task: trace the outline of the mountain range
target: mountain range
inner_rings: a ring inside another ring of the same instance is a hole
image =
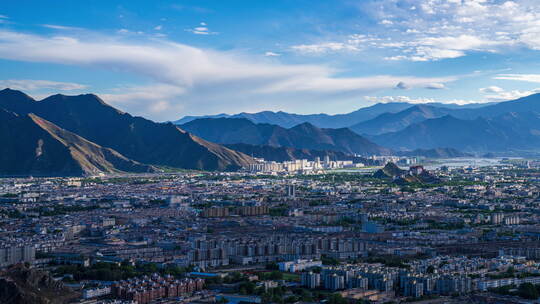
[[[350,127],[361,122],[373,119],[382,114],[395,113],[405,110],[416,105],[411,103],[403,102],[390,102],[388,103],[377,103],[368,107],[364,107],[350,113],[333,115],[323,114],[309,114],[307,115],[288,113],[281,111],[276,112],[268,111],[253,113],[225,114],[198,116],[186,116],[174,122],[176,124],[181,125],[200,118],[245,118],[250,120],[255,123],[264,123],[278,125],[285,128],[290,128],[302,123],[307,122],[321,128],[337,128]],[[436,102],[424,104],[426,106],[448,109],[473,109],[490,105],[496,103],[472,104],[464,105],[437,103]]]
[[[0,91],[0,175],[90,175],[100,173],[153,172],[169,168],[205,170],[235,170],[252,164],[255,156],[278,161],[302,158],[311,159],[329,157],[333,159],[352,159],[354,155],[363,156],[396,154],[409,156],[450,157],[466,156],[463,152],[479,153],[492,152],[528,153],[540,150],[540,93],[510,101],[491,104],[461,106],[432,103],[420,105],[401,103],[386,103],[373,105],[347,114],[333,115],[320,114],[304,115],[277,112],[243,113],[215,118],[185,117],[180,125],[169,122],[159,123],[123,112],[107,104],[96,95],[90,94],[71,96],[57,94],[38,101],[20,91],[5,89]]]
[[[377,143],[397,150],[426,149],[443,146],[465,151],[475,152],[533,150],[540,148],[540,114],[536,112],[510,112],[491,118],[479,117],[471,120],[459,119],[449,115],[433,119],[429,119],[419,123],[411,125],[400,131],[378,135],[372,138]]]
[[[140,163],[166,167],[207,170],[234,170],[248,165],[253,162],[252,158],[244,154],[207,141],[188,133],[171,123],[158,123],[139,117],[134,117],[127,113],[122,112],[108,105],[95,95],[91,94],[74,96],[54,95],[38,101],[19,91],[6,89],[0,92],[0,108],[14,113],[22,117],[32,114],[35,119],[40,118],[87,141],[104,148],[110,148],[129,160]],[[34,134],[35,141],[31,141],[21,148],[30,151],[34,151],[42,134]],[[13,147],[4,145],[8,151]],[[78,174],[78,169],[71,172]],[[114,170],[123,171],[120,167]],[[7,142],[2,136],[1,141]],[[41,170],[45,173],[50,171]]]
[[[537,150],[540,146],[538,113],[540,113],[540,93],[505,102],[482,104],[474,104],[466,106],[439,104],[435,103],[416,105],[400,103],[377,104],[348,114],[336,115],[304,115],[268,112],[249,114],[245,113],[219,118],[221,123],[238,116],[255,124],[264,118],[265,124],[273,126],[294,125],[288,129],[296,129],[294,124],[304,120],[310,120],[309,125],[322,130],[331,130],[323,127],[329,124],[333,125],[345,126],[373,144],[392,149],[398,154],[402,152],[420,149],[438,149],[442,147],[451,148],[460,152],[507,152],[518,153]],[[251,135],[260,138],[258,131],[253,133],[244,130],[238,134],[225,128],[217,138],[198,127],[198,130],[189,130],[204,138],[224,143],[239,142],[260,145],[289,146],[297,148],[307,148],[308,146],[291,143],[283,142],[277,143],[273,140],[252,141]],[[338,149],[334,147],[309,145],[310,149],[331,150],[349,153],[357,153],[350,149]],[[189,129],[190,123],[185,123],[181,127]],[[199,125],[204,119],[190,120],[199,121]],[[341,132],[345,132],[345,128],[340,128]],[[303,121],[300,125],[307,124]]]
[[[421,122],[428,119],[440,117],[448,114],[454,111],[453,109],[443,108],[427,105],[415,105],[396,113],[384,113],[372,119],[355,124],[349,127],[350,129],[359,134],[363,134],[376,135],[385,133],[398,131],[403,129],[412,124]]]
[[[207,140],[222,144],[239,144],[260,145],[275,147],[289,147],[298,149],[325,150],[340,152],[348,154],[366,155],[373,155],[390,154],[391,151],[376,144],[346,128],[331,129],[327,128],[319,128],[309,123],[303,123],[290,128],[284,128],[280,126],[263,123],[258,124],[244,118],[204,118],[195,120],[179,126],[183,129]]]

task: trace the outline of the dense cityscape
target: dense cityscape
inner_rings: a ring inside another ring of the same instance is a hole
[[[524,299],[537,299],[540,286],[540,259],[539,193],[540,163],[532,160],[505,159],[492,166],[439,167],[429,171],[418,165],[400,168],[387,159],[379,159],[384,168],[342,170],[338,169],[292,173],[284,172],[269,174],[242,172],[221,173],[197,172],[68,178],[24,178],[2,179],[0,185],[0,267],[15,269],[21,277],[44,269],[69,289],[62,296],[79,303],[225,303],[289,303],[326,301],[330,303],[388,303],[407,302],[452,303],[475,302],[519,303]],[[431,183],[406,182],[408,176],[428,175],[437,182]]]

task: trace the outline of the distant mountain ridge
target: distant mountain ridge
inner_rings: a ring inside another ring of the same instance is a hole
[[[349,128],[359,134],[366,134],[375,135],[402,130],[408,126],[415,123],[421,122],[428,119],[440,117],[453,112],[454,110],[446,108],[442,108],[426,105],[416,105],[396,113],[385,113],[380,115],[373,119],[356,124]]]
[[[307,122],[321,128],[337,128],[348,127],[358,122],[370,119],[384,113],[392,113],[401,111],[411,106],[410,103],[381,103],[360,109],[351,113],[331,115],[325,114],[310,114],[306,115],[286,113],[281,111],[277,112],[266,111],[255,113],[241,113],[232,115],[224,114],[201,116],[187,116],[173,123],[180,125],[187,123],[196,119],[205,118],[245,118],[255,123],[264,123],[278,125],[285,128],[290,128],[303,123]]]
[[[457,150],[461,152],[497,152],[512,151],[517,153],[532,152],[540,149],[538,142],[539,125],[537,113],[540,113],[540,94],[535,94],[514,100],[496,103],[466,105],[462,106],[454,105],[444,105],[435,103],[414,105],[405,103],[397,104],[379,104],[359,110],[349,114],[320,116],[300,115],[279,112],[280,124],[295,124],[302,120],[311,120],[310,124],[318,127],[322,123],[328,123],[328,119],[332,120],[333,125],[349,125],[354,132],[365,137],[374,143],[398,151],[407,151],[419,149],[427,150],[445,147]],[[263,112],[253,114],[242,113],[234,116],[246,116],[251,122],[259,120]],[[253,144],[267,144],[284,146],[284,143],[260,142],[250,142],[247,137],[243,142]],[[274,119],[274,112],[264,112],[264,116],[266,120]],[[230,142],[224,136],[233,136],[235,132],[219,135],[224,142]],[[314,149],[328,150],[320,146]],[[353,125],[349,123],[360,118]],[[288,117],[293,119],[284,122]],[[372,118],[364,120],[367,116]]]
[[[390,150],[377,145],[346,128],[334,129],[324,129],[318,128],[309,123],[303,123],[288,129],[280,126],[268,124],[257,124],[245,118],[206,118],[194,120],[180,126],[189,132],[213,142],[224,144],[236,144],[240,143],[254,145],[266,145],[276,147],[290,147],[298,149],[325,150],[341,152],[346,154],[373,155],[389,154]]]
[[[26,115],[32,113],[64,129],[80,136],[103,147],[114,149],[126,157],[142,163],[176,168],[210,170],[234,170],[248,165],[254,161],[247,155],[207,141],[190,134],[170,123],[156,123],[140,117],[134,117],[109,106],[98,97],[91,94],[73,96],[53,95],[38,102],[20,91],[5,89],[0,92],[0,107],[21,115]]]
[[[443,146],[471,152],[478,151],[485,152],[536,149],[540,149],[540,114],[535,112],[516,113],[512,112],[491,118],[484,118],[480,117],[472,120],[459,119],[449,115],[442,117],[428,120],[412,125],[398,132],[387,133],[372,137],[375,142],[398,150],[430,149]]]
[[[305,114],[307,115],[289,113],[281,111],[275,112],[269,111],[265,111],[254,113],[248,113],[244,112],[236,114],[225,114],[225,113],[214,115],[192,116],[186,116],[174,122],[176,124],[181,125],[197,119],[206,118],[245,118],[250,120],[255,123],[265,123],[277,125],[286,128],[290,128],[299,124],[306,122],[310,123],[320,128],[337,128],[350,127],[361,122],[373,119],[382,114],[389,113],[396,113],[420,104],[401,102],[391,102],[387,103],[377,103],[368,107],[364,107],[350,113],[330,115],[326,114]],[[433,102],[419,105],[448,109],[472,109],[489,105],[496,103],[474,104],[463,105],[451,104],[446,104]]]

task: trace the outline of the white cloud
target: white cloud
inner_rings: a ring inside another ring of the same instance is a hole
[[[443,83],[455,80],[455,77],[420,77],[381,75],[369,77],[339,77],[340,71],[321,65],[293,64],[285,64],[236,52],[223,52],[197,48],[164,40],[149,39],[142,42],[125,41],[120,37],[98,37],[90,34],[91,38],[68,36],[43,36],[0,30],[0,58],[4,59],[34,62],[42,62],[94,67],[115,71],[126,72],[145,77],[149,80],[150,84],[140,87],[130,87],[108,92],[107,98],[120,105],[122,109],[141,115],[148,113],[155,113],[152,117],[160,119],[174,119],[182,113],[164,109],[164,102],[168,102],[171,109],[180,109],[186,114],[204,114],[229,110],[247,111],[268,108],[267,104],[272,103],[272,110],[310,108],[317,102],[321,105],[327,104],[328,98],[352,101],[368,92],[385,89],[390,89],[400,82],[406,83],[410,88],[422,88],[434,83]],[[153,106],[156,101],[161,102],[159,115]]]
[[[487,94],[483,97],[488,101],[505,101],[512,100],[527,96],[538,93],[540,92],[540,88],[531,90],[519,91],[521,90],[515,90],[507,91],[502,88],[495,86],[491,86],[486,88],[481,88],[479,91],[482,93]]]
[[[66,91],[77,90],[81,90],[87,88],[87,86],[82,84],[67,82],[60,82],[44,80],[18,79],[8,79],[6,80],[0,80],[0,87],[9,88],[20,90],[29,91],[34,91],[44,89],[57,90]]]
[[[0,24],[7,24],[11,22],[8,21],[9,17],[5,15],[1,15],[0,13]]]
[[[197,35],[214,35],[218,34],[217,32],[213,32],[209,30],[206,23],[202,22],[199,24],[201,25],[191,29],[186,29],[186,31],[190,32]]]
[[[116,106],[129,109],[135,113],[142,113],[149,112],[153,115],[159,115],[167,111],[173,111],[176,113],[180,113],[185,109],[181,103],[174,102],[177,97],[182,95],[187,92],[184,88],[172,85],[162,84],[155,85],[134,87],[121,87],[113,89],[106,93],[100,94],[101,97],[108,102]]]
[[[485,88],[481,88],[480,87],[479,92],[488,94],[491,93],[499,93],[504,92],[504,89],[501,88],[496,86],[490,86]]]
[[[425,88],[435,90],[444,89],[447,87],[442,83],[431,83],[426,86],[425,87]]]
[[[437,103],[453,104],[457,104],[461,105],[473,103],[479,103],[478,101],[466,100],[438,100],[431,98],[415,98],[407,96],[364,96],[364,99],[370,102],[375,103],[389,103],[400,102],[416,104]]]
[[[159,26],[154,27],[154,31],[155,30],[159,31],[162,30],[163,26],[161,25],[157,25]]]
[[[525,82],[540,83],[540,74],[501,74],[494,77],[493,76],[494,79],[505,80],[523,81]]]
[[[58,30],[82,30],[82,28],[77,27],[65,26],[61,25],[47,24],[42,24],[43,27]]]
[[[281,54],[269,51],[267,52],[265,52],[265,56],[270,57],[277,57],[281,56]]]
[[[406,96],[365,96],[364,99],[370,102],[377,103],[392,103],[396,102],[413,103],[423,104],[424,103],[431,103],[435,102],[435,100],[430,98],[413,98]]]
[[[398,0],[388,1],[366,0],[357,4],[362,13],[370,15],[383,26],[366,28],[362,34],[366,34],[374,39],[367,44],[362,44],[362,49],[372,50],[385,49],[381,56],[387,60],[431,61],[461,57],[473,52],[502,52],[519,47],[540,50],[540,1],[528,0]],[[343,41],[335,40],[335,44],[347,44],[347,38]],[[341,50],[329,48],[325,52]]]
[[[292,50],[302,53],[307,54],[320,54],[329,52],[342,51],[358,51],[359,49],[358,47],[350,44],[344,43],[330,42],[325,43],[315,44],[306,44],[291,46]]]

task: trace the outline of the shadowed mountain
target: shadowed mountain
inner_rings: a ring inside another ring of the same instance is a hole
[[[535,94],[524,97],[514,100],[502,102],[484,107],[476,109],[461,109],[457,111],[452,113],[453,116],[460,118],[471,118],[484,117],[488,118],[500,116],[507,113],[512,112],[518,113],[533,112],[540,113],[540,93]]]
[[[342,152],[332,151],[325,151],[305,149],[298,149],[290,147],[278,147],[266,145],[254,145],[240,143],[236,144],[225,144],[225,146],[232,149],[257,158],[262,158],[268,161],[275,161],[280,162],[301,159],[314,160],[318,157],[322,161],[327,155],[332,160],[353,160],[352,156]]]
[[[142,172],[153,172],[157,171],[154,167],[138,163],[125,157],[112,149],[104,148],[77,135],[61,128],[33,114],[22,116],[0,109],[0,138],[2,142],[0,149],[0,175],[76,176],[103,173]]]
[[[359,123],[373,119],[382,114],[388,114],[400,112],[417,105],[415,104],[403,102],[391,102],[389,103],[378,103],[349,113],[332,115],[324,114],[311,114],[305,115],[282,112],[283,111],[276,112],[266,111],[254,113],[242,113],[230,115],[224,113],[215,115],[195,116],[186,116],[181,119],[174,122],[176,124],[181,125],[197,119],[206,118],[245,118],[250,120],[255,123],[265,123],[278,125],[287,129],[302,123],[307,122],[321,128],[337,128],[350,127]],[[463,110],[464,115],[469,115],[469,110],[485,107],[497,103],[471,104],[463,105],[439,103],[434,102],[432,103],[422,104],[427,107],[437,108],[441,110]]]
[[[0,108],[4,108],[22,115],[33,113],[61,127],[101,146],[111,148],[121,153],[128,158],[144,163],[178,168],[212,170],[233,170],[247,165],[252,162],[251,158],[243,154],[204,140],[186,132],[171,123],[156,123],[140,117],[134,117],[118,110],[106,104],[97,96],[90,94],[76,96],[54,95],[40,101],[36,101],[20,92],[6,89],[0,92]]]
[[[265,111],[256,113],[242,113],[231,115],[223,114],[204,116],[187,116],[174,123],[181,125],[197,119],[206,118],[244,118],[256,123],[264,123],[278,125],[285,128],[289,128],[307,122],[321,128],[341,128],[350,126],[359,122],[371,119],[383,113],[393,113],[401,111],[413,105],[406,103],[380,103],[351,112],[352,113],[331,115],[323,114],[313,114],[305,115],[288,113],[280,111],[278,112]]]
[[[503,151],[525,149],[536,149],[540,147],[540,114],[533,112],[525,113],[508,113],[492,118],[477,118],[473,120],[465,120],[448,116],[424,121],[410,126],[400,131],[380,135],[373,137],[374,142],[393,148],[402,150],[425,149],[430,149],[443,146],[457,149],[463,151]]]
[[[384,133],[393,132],[401,130],[412,124],[424,121],[424,120],[434,118],[441,117],[453,111],[453,110],[445,108],[441,108],[425,105],[416,105],[397,113],[385,113],[380,115],[373,119],[356,124],[350,127],[350,129],[359,134],[363,134],[378,135]]]
[[[277,147],[290,147],[298,149],[324,150],[335,151],[351,154],[368,155],[379,154],[388,154],[390,151],[377,145],[345,128],[337,129],[320,129],[308,123],[304,123],[288,129],[276,125],[266,124],[256,124],[247,119],[237,118],[206,118],[192,121],[180,126],[184,129],[196,135],[211,141],[223,144],[234,144],[241,143],[253,145],[265,145]]]

